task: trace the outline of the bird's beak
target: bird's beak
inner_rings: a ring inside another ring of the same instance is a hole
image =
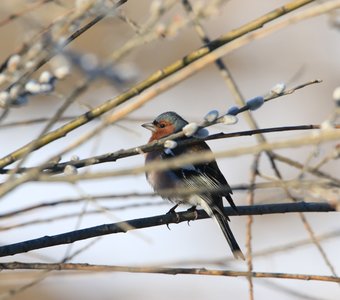
[[[153,132],[157,131],[156,130],[156,126],[151,122],[147,123],[145,123],[141,125],[143,127]]]

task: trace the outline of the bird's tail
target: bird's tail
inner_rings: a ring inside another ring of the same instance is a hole
[[[216,205],[210,205],[203,199],[202,198],[200,204],[205,211],[206,211],[209,216],[215,220],[221,229],[230,247],[233,254],[236,259],[240,258],[244,260],[245,260],[245,258],[229,226],[228,221],[228,217],[224,215],[223,211]]]
[[[233,254],[236,259],[240,258],[244,260],[245,260],[245,258],[233,234],[230,227],[229,228],[228,219],[222,213],[216,210],[212,210],[213,215],[212,217],[216,220],[224,235],[230,247]]]

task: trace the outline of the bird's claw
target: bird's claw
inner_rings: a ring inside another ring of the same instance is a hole
[[[180,219],[179,215],[177,214],[175,210],[178,206],[178,204],[177,204],[169,210],[166,214],[167,215],[174,215],[176,216],[176,220],[175,223],[179,223]],[[171,230],[168,223],[167,225],[166,223],[167,228],[170,230]]]
[[[197,220],[198,218],[198,213],[196,207],[197,206],[193,206],[191,207],[186,211],[191,212],[193,212],[195,215],[194,220]],[[187,221],[188,226],[190,226],[190,220]]]
[[[176,214],[175,210],[178,206],[178,204],[177,204],[171,208],[166,214],[168,215],[169,214],[174,214],[175,213]]]
[[[175,215],[176,221],[175,219],[175,223],[179,223],[180,219],[179,214],[175,212],[170,212],[172,213],[166,213],[168,214]],[[166,225],[169,230],[171,230],[169,226],[169,223],[166,224]]]

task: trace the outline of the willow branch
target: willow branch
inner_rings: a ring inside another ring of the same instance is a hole
[[[234,149],[226,150],[213,153],[211,152],[202,152],[195,155],[182,155],[178,157],[160,161],[148,163],[147,165],[118,170],[97,172],[95,173],[87,173],[75,175],[55,176],[41,174],[39,178],[40,181],[55,182],[75,182],[79,180],[97,179],[118,176],[128,176],[135,175],[151,171],[157,171],[171,169],[176,169],[185,165],[212,161],[217,158],[228,157],[235,157],[250,154],[256,154],[268,150],[292,148],[297,148],[303,146],[313,145],[328,141],[334,141],[340,139],[340,131],[335,129],[331,130],[321,131],[316,134],[306,136],[302,138],[287,139],[287,140],[268,143],[263,143],[258,145],[242,147],[238,147]],[[140,152],[140,150],[136,148],[136,152]]]
[[[91,157],[83,159],[66,161],[61,163],[52,163],[44,167],[43,171],[50,173],[57,173],[62,172],[67,165],[71,165],[77,168],[81,168],[102,163],[113,162],[123,158],[139,155],[142,153],[146,153],[163,148],[164,140],[173,138],[170,136],[160,141],[150,143],[127,149],[125,149],[114,152]],[[249,136],[261,133],[268,133],[290,131],[298,131],[307,130],[320,129],[320,125],[300,125],[296,126],[290,126],[266,128],[260,129],[243,131],[228,133],[219,133],[210,135],[204,138],[189,138],[185,140],[178,141],[178,145],[188,145],[197,143],[203,140],[205,141],[236,137]],[[29,168],[19,168],[16,173],[22,173],[30,170],[35,167]],[[11,169],[0,169],[0,174],[6,174],[13,171]],[[340,129],[340,125],[335,125],[335,128]]]
[[[208,45],[189,54],[182,59],[156,72],[146,79],[125,92],[112,99],[111,99],[89,111],[59,128],[46,134],[42,137],[29,143],[0,159],[0,169],[14,162],[22,157],[30,147],[34,144],[34,150],[38,149],[52,142],[53,141],[63,137],[70,132],[107,112],[113,108],[125,102],[155,84],[184,68],[190,64],[205,56],[213,51],[235,39],[244,35],[261,27],[265,24],[301,7],[314,1],[308,0],[300,0],[296,1],[293,1],[229,33],[213,41]],[[223,56],[224,52],[218,55]]]

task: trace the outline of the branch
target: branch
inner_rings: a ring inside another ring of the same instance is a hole
[[[333,282],[340,283],[340,277],[330,276],[300,274],[282,273],[260,272],[235,271],[200,268],[171,268],[149,267],[138,267],[120,266],[100,265],[65,263],[33,263],[11,262],[9,263],[0,263],[0,269],[7,270],[44,270],[67,271],[80,271],[103,272],[118,272],[141,273],[161,274],[172,275],[204,275],[217,276],[240,277],[249,277],[249,275],[255,278],[275,278],[282,279],[311,280]]]
[[[314,1],[310,0],[300,0],[298,1],[293,1],[243,26],[226,34],[215,40],[206,46],[199,49],[189,54],[182,59],[177,61],[161,70],[159,70],[143,81],[134,86],[127,91],[114,98],[107,101],[83,114],[61,127],[46,134],[42,137],[29,143],[0,159],[0,169],[20,159],[34,143],[34,150],[38,149],[58,139],[63,137],[70,132],[107,112],[137,95],[157,83],[184,68],[222,46],[239,37],[243,36],[251,31],[261,28],[265,24],[301,7]]]
[[[51,236],[47,236],[18,243],[2,246],[0,248],[0,257],[8,256],[33,250],[59,245],[72,243],[81,240],[109,234],[126,232],[130,230],[146,228],[175,223],[179,223],[199,219],[205,219],[210,217],[202,210],[197,210],[197,212],[182,212],[175,214],[167,214],[115,223],[101,225],[84,229],[69,232],[62,234]],[[230,207],[224,209],[225,214],[229,216],[241,215],[253,215],[276,214],[299,212],[325,212],[336,211],[329,203],[313,203],[299,202],[297,203],[267,204],[267,205],[240,206],[237,213]]]
[[[328,129],[303,137],[268,143],[264,143],[257,145],[244,147],[240,147],[233,149],[221,151],[213,153],[207,151],[198,153],[195,155],[182,155],[178,157],[160,161],[148,163],[147,165],[118,170],[97,172],[95,173],[86,173],[75,175],[58,176],[54,177],[49,175],[43,174],[39,176],[39,181],[54,182],[75,182],[81,180],[90,180],[118,176],[129,176],[144,173],[150,171],[157,171],[169,169],[176,169],[185,165],[212,161],[217,158],[234,157],[250,154],[254,154],[269,150],[291,148],[296,148],[304,146],[319,144],[328,141],[337,141],[340,137],[340,131],[336,129]],[[159,140],[154,142],[156,143],[163,142],[163,140]],[[141,153],[140,149],[136,148],[135,151]]]
[[[127,149],[125,149],[114,152],[91,157],[83,159],[66,161],[61,163],[51,163],[42,170],[48,173],[56,173],[63,172],[64,168],[68,165],[74,166],[76,168],[81,168],[93,165],[104,163],[117,161],[119,159],[151,152],[163,148],[164,141],[171,138],[171,136],[161,140]],[[320,125],[299,125],[297,126],[290,126],[276,127],[242,131],[229,133],[219,133],[210,135],[204,138],[188,138],[177,142],[178,145],[187,145],[194,144],[203,140],[205,141],[244,136],[251,136],[257,134],[290,131],[296,131],[307,130],[320,129]],[[30,167],[28,168],[19,168],[17,172],[18,173],[26,172],[36,167]],[[13,172],[13,169],[0,169],[0,174],[5,174]],[[340,129],[340,125],[335,125],[335,128]]]

